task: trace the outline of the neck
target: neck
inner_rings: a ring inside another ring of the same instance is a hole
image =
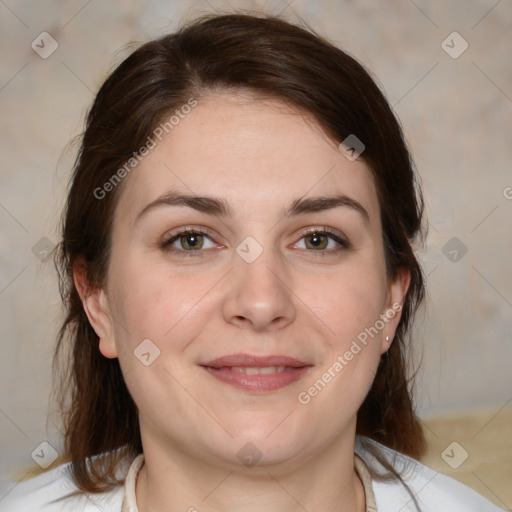
[[[240,512],[294,512],[306,510],[322,510],[330,512],[363,512],[365,508],[364,489],[354,469],[354,437],[348,443],[340,439],[326,447],[322,452],[306,461],[291,461],[265,466],[258,464],[250,468],[209,464],[174,448],[168,451],[146,440],[144,444],[145,463],[137,476],[136,495],[139,512],[162,512],[172,510],[192,512],[216,512],[228,509]]]

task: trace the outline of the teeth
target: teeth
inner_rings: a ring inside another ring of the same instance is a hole
[[[232,367],[232,371],[234,371],[247,374],[248,375],[267,374],[282,373],[286,367],[282,366],[276,367],[272,366],[270,367],[261,367],[263,368],[255,367]]]

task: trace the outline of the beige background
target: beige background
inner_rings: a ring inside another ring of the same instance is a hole
[[[455,2],[408,0],[386,1],[308,1],[304,0],[256,2],[176,1],[27,1],[0,0],[0,142],[2,149],[0,172],[0,318],[2,334],[0,365],[0,473],[7,493],[6,470],[31,463],[30,452],[47,439],[58,449],[58,440],[46,418],[50,386],[52,350],[60,312],[55,276],[51,263],[42,264],[32,249],[43,238],[58,241],[58,220],[75,148],[66,144],[81,131],[85,111],[106,74],[127,53],[117,51],[129,42],[142,41],[176,28],[178,20],[214,10],[259,9],[284,15],[292,20],[302,17],[316,30],[344,48],[370,68],[399,115],[423,181],[430,223],[428,242],[420,254],[428,279],[428,308],[417,324],[417,347],[423,351],[423,366],[418,378],[418,400],[423,417],[479,411],[475,425],[465,420],[465,435],[495,437],[493,427],[510,439],[512,432],[507,405],[512,405],[512,283],[511,262],[512,172],[512,5],[511,1],[479,0]],[[46,59],[41,58],[30,45],[45,30],[58,42],[58,49]],[[444,435],[436,419],[428,423],[440,442],[432,456],[442,463],[438,452],[452,441],[462,440],[451,429]],[[459,262],[450,261],[445,244],[456,236],[468,251]],[[490,461],[497,456],[511,461],[510,443],[504,455],[502,443],[496,442],[479,456]],[[512,508],[512,496],[486,482],[492,500]],[[454,30],[461,34],[447,38],[448,51],[455,54],[466,40],[468,49],[455,59],[442,48],[442,43]]]

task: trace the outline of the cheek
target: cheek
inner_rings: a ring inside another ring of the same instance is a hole
[[[155,265],[132,265],[127,261],[117,267],[112,279],[117,314],[124,319],[132,337],[141,334],[145,336],[161,336],[163,332],[171,326],[174,319],[183,315],[187,307],[187,301],[183,294],[179,279],[173,279],[171,273],[166,273],[164,269],[160,269]]]
[[[304,400],[310,400],[315,403],[311,410],[323,410],[335,424],[340,421],[339,416],[358,409],[371,386],[380,360],[382,332],[375,327],[383,311],[386,301],[385,275],[375,266],[355,265],[319,282],[317,288],[303,287],[301,293],[305,301],[326,326],[326,345],[321,364],[315,374],[306,384],[311,387],[303,389],[305,395]],[[332,404],[343,404],[346,409],[342,412]]]
[[[315,287],[310,284],[303,285],[297,294],[302,297],[304,302],[326,326],[329,333],[329,339],[333,340],[332,347],[340,350],[359,334],[375,324],[383,310],[386,300],[386,291],[385,276],[374,266],[352,265],[330,275],[315,279]]]
[[[201,285],[201,280],[190,279],[186,282],[178,277],[173,277],[167,270],[154,265],[131,265],[128,260],[115,267],[117,271],[112,273],[112,292],[115,299],[114,318],[120,320],[114,323],[116,345],[118,350],[118,357],[126,384],[141,413],[149,417],[158,417],[163,402],[176,414],[185,414],[185,403],[190,407],[190,400],[179,383],[184,381],[180,364],[184,363],[179,355],[198,334],[203,326],[197,324],[196,304],[207,289],[206,284]],[[196,409],[194,414],[201,414]],[[171,404],[170,397],[174,397]]]
[[[116,267],[116,272],[112,274],[113,292],[115,307],[113,311],[114,318],[119,320],[115,325],[115,337],[121,363],[125,366],[133,360],[133,352],[144,339],[151,339],[162,353],[180,353],[201,331],[206,317],[202,314],[208,306],[208,291],[219,280],[217,275],[196,275],[186,277],[175,271],[170,273],[169,267],[161,263],[151,264],[132,264],[126,261]]]

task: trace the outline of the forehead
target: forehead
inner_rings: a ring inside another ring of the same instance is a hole
[[[371,217],[378,217],[378,204],[371,171],[362,160],[349,161],[339,150],[335,141],[331,140],[312,117],[304,114],[275,99],[262,99],[248,93],[224,92],[198,98],[198,104],[179,120],[160,141],[155,138],[155,145],[131,173],[123,191],[116,216],[131,220],[145,205],[170,189],[189,194],[217,196],[227,200],[235,212],[262,215],[280,210],[292,200],[299,197],[342,193],[353,197],[364,204]]]

